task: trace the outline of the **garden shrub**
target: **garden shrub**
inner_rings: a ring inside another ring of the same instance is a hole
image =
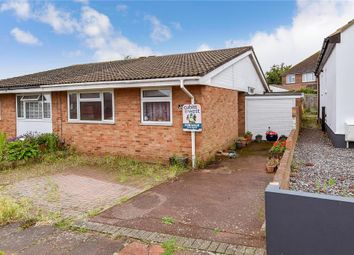
[[[2,132],[0,132],[0,161],[2,161],[5,155],[6,145],[7,141],[6,138],[6,134]]]
[[[60,141],[58,136],[56,134],[48,133],[44,133],[46,134],[41,134],[36,137],[36,141],[40,146],[43,145],[45,146],[46,150],[50,152],[54,152],[58,150],[59,148]]]
[[[26,160],[37,158],[39,157],[40,153],[38,144],[34,142],[31,140],[26,140],[22,141],[20,140],[16,140],[18,141],[14,141],[7,144],[7,160],[11,161]]]

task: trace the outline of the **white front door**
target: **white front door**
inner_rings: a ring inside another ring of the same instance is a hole
[[[51,93],[38,93],[36,94],[20,94],[16,95],[16,110],[17,136],[19,136],[30,133],[52,133],[52,110]]]

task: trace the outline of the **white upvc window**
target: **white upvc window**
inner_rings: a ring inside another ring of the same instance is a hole
[[[286,83],[288,84],[295,83],[295,74],[288,74],[286,77]]]
[[[141,123],[149,125],[172,125],[172,90],[169,86],[169,88],[147,88],[141,89]]]
[[[83,92],[68,92],[68,118],[69,122],[97,123],[114,123],[114,95],[113,91],[87,91]]]
[[[312,82],[316,81],[316,78],[314,73],[305,73],[303,74],[302,75],[302,82]]]
[[[50,94],[25,94],[23,95],[17,95],[16,100],[17,118],[24,120],[46,120],[44,119],[51,120],[51,98]]]

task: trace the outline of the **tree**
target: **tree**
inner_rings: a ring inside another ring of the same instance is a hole
[[[281,65],[273,65],[269,71],[267,72],[266,73],[266,79],[268,84],[281,84],[282,82],[282,74],[287,71],[291,68],[291,65],[286,65],[283,63],[279,64]]]

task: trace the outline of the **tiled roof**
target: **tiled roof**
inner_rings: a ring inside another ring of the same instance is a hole
[[[243,47],[217,50],[180,54],[161,56],[151,56],[134,59],[105,62],[76,65],[22,76],[0,80],[0,88],[37,87],[41,85],[69,84],[76,83],[114,81],[135,80],[140,80],[160,78],[185,77],[194,76],[202,76],[240,55],[252,49],[250,46]]]
[[[317,62],[320,52],[316,52],[316,53],[305,59],[299,63],[290,68],[288,71],[283,74],[283,76],[289,74],[300,74],[313,72],[315,71]]]

